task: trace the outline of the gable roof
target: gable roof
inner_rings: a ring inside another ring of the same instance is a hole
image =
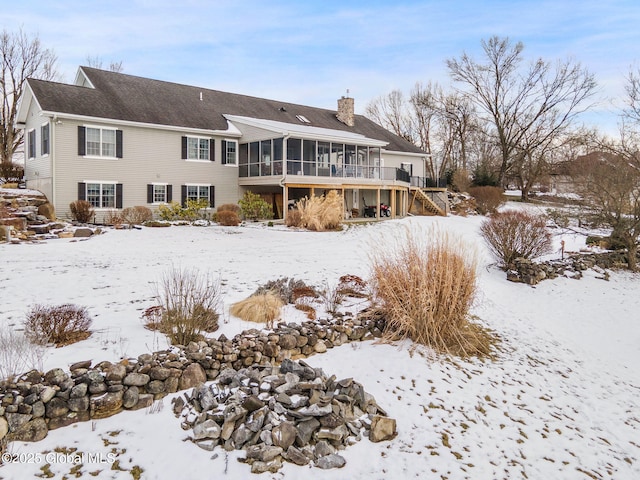
[[[301,125],[298,115],[304,116],[310,122],[307,126],[353,133],[387,143],[386,150],[420,154],[425,153],[414,145],[380,126],[362,115],[355,115],[355,127],[349,127],[337,119],[335,111],[307,106],[156,80],[88,67],[80,67],[79,78],[82,74],[90,86],[71,85],[29,78],[28,83],[41,109],[47,112],[167,126],[220,131],[227,131],[228,125],[225,114],[279,122],[295,125]]]

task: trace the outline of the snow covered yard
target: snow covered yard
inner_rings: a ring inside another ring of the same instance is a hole
[[[569,479],[596,478],[633,479],[640,478],[640,321],[639,275],[621,272],[612,274],[609,283],[588,272],[582,280],[562,278],[544,281],[535,288],[507,282],[504,273],[493,267],[478,234],[480,217],[418,217],[366,225],[354,225],[340,232],[312,233],[254,224],[243,227],[179,227],[114,231],[83,241],[55,240],[40,244],[0,245],[0,328],[19,328],[29,307],[37,303],[49,305],[72,303],[87,307],[94,316],[93,335],[84,342],[46,352],[42,368],[64,367],[79,360],[112,361],[167,347],[164,337],[144,329],[139,314],[153,303],[154,284],[170,266],[196,267],[220,276],[226,307],[250,295],[260,284],[285,276],[318,286],[336,284],[341,275],[369,276],[369,252],[402,228],[421,229],[433,224],[464,236],[480,253],[479,295],[473,314],[503,340],[493,360],[446,360],[424,349],[411,350],[409,345],[386,345],[369,342],[344,345],[308,359],[308,363],[340,378],[354,377],[398,423],[398,436],[390,442],[372,443],[365,439],[340,453],[348,460],[345,468],[326,471],[287,464],[277,474],[263,473],[259,478],[385,479],[394,478],[475,479],[546,478]],[[46,439],[36,444],[12,443],[8,449],[25,461],[0,466],[0,479],[23,479],[50,472],[57,478],[131,478],[142,471],[140,478],[249,478],[249,467],[236,461],[240,452],[207,452],[188,442],[171,410],[171,395],[149,408],[51,431]],[[218,334],[232,335],[254,325],[225,314]],[[304,314],[286,307],[283,321],[299,321]],[[580,237],[563,236],[570,248],[580,248]],[[78,451],[88,455],[78,462]]]

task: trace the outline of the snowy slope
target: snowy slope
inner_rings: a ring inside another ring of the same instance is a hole
[[[475,479],[522,478],[537,479],[640,478],[640,317],[640,276],[628,273],[614,273],[608,283],[589,273],[581,280],[560,278],[531,287],[507,282],[503,273],[494,267],[478,235],[479,217],[418,217],[366,225],[353,225],[341,232],[314,233],[253,224],[242,227],[181,227],[112,231],[85,241],[53,240],[42,244],[0,245],[0,328],[19,328],[28,309],[35,303],[49,304],[74,303],[88,307],[94,317],[94,333],[87,341],[47,352],[41,368],[66,367],[77,360],[111,361],[166,347],[166,340],[142,327],[140,312],[153,303],[154,284],[170,266],[195,267],[220,277],[226,306],[248,296],[262,283],[287,275],[318,286],[336,283],[341,275],[352,274],[367,278],[370,250],[382,247],[403,228],[426,230],[431,225],[460,234],[480,252],[479,296],[473,313],[503,339],[495,360],[451,361],[419,348],[412,355],[408,345],[384,345],[368,342],[338,347],[310,358],[309,363],[339,377],[355,377],[398,422],[399,436],[392,441],[374,444],[365,439],[341,453],[348,462],[342,470],[324,471],[287,464],[278,474],[262,474],[261,478],[377,479],[424,478]],[[82,471],[81,478],[131,478],[134,465],[143,469],[142,478],[219,478],[242,479],[250,477],[248,466],[237,462],[238,453],[206,452],[183,440],[186,436],[170,410],[171,395],[149,409],[51,431],[45,440],[36,444],[10,444],[10,450],[36,462],[0,466],[0,479],[32,478],[48,462],[56,478]],[[75,457],[46,455],[57,447],[92,454],[116,453],[118,462],[72,464]],[[234,334],[253,325],[226,315],[218,334]],[[286,308],[283,320],[296,321],[302,313]],[[579,249],[581,238],[566,236],[567,244]]]

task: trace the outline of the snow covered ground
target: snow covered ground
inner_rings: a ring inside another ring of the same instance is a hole
[[[87,307],[94,316],[93,335],[81,343],[47,351],[41,367],[45,370],[83,360],[112,361],[167,347],[164,338],[143,328],[140,312],[152,304],[154,285],[171,266],[193,267],[220,277],[226,310],[219,334],[232,335],[253,325],[229,316],[227,306],[250,295],[260,284],[285,276],[319,286],[335,284],[346,273],[368,278],[370,252],[397,236],[403,227],[425,231],[431,225],[461,234],[479,252],[479,295],[473,313],[503,339],[495,360],[446,360],[424,349],[410,350],[409,345],[384,345],[367,342],[342,346],[309,358],[308,363],[338,377],[354,377],[398,423],[398,435],[393,441],[374,444],[365,439],[341,453],[348,463],[340,470],[325,471],[287,464],[280,472],[262,474],[259,478],[288,479],[306,478],[367,480],[380,479],[587,479],[591,478],[640,479],[640,276],[626,272],[613,273],[608,283],[590,271],[580,280],[557,278],[532,287],[506,282],[505,274],[494,267],[478,235],[481,217],[420,217],[351,226],[340,232],[316,233],[254,224],[238,227],[180,227],[111,231],[84,241],[52,240],[42,244],[0,245],[0,329],[19,328],[31,305],[73,303]],[[150,408],[51,431],[46,439],[36,444],[12,443],[8,449],[25,461],[0,466],[0,479],[34,478],[48,469],[58,478],[130,478],[141,469],[144,479],[195,478],[249,479],[249,466],[237,462],[239,452],[205,451],[184,440],[187,435],[172,414],[170,395]],[[555,236],[556,246],[564,238],[568,249],[580,249],[583,238],[569,233]],[[285,322],[302,319],[302,313],[288,307],[284,312]],[[64,456],[74,448],[86,455],[79,466],[76,456]]]

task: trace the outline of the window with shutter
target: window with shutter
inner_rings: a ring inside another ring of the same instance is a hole
[[[193,161],[215,161],[215,140],[213,139],[198,137],[185,136],[181,137],[182,159]]]

